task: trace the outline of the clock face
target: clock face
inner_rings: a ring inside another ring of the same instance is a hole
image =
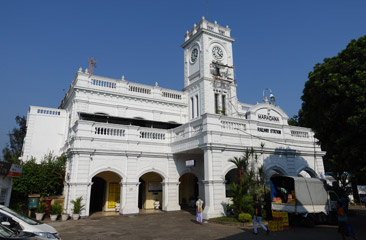
[[[191,62],[194,63],[196,62],[198,55],[198,49],[196,48],[194,48],[191,53]]]
[[[223,57],[223,52],[221,48],[217,46],[216,46],[212,48],[212,52],[213,56],[216,60],[221,60]]]

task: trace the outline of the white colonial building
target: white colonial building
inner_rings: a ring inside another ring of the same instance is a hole
[[[252,148],[257,151],[258,159],[254,166],[264,165],[267,178],[275,174],[295,176],[301,175],[315,177],[322,177],[324,172],[322,157],[324,153],[317,144],[311,129],[291,126],[287,124],[288,116],[274,102],[269,100],[253,105],[238,102],[237,85],[234,74],[231,29],[203,19],[185,34],[185,41],[182,46],[184,50],[184,89],[180,91],[165,89],[159,86],[149,86],[128,81],[92,75],[86,70],[79,69],[59,108],[52,108],[31,106],[28,113],[27,132],[24,145],[23,160],[35,157],[40,161],[45,154],[52,152],[57,155],[64,153],[68,155],[65,189],[65,202],[68,212],[73,211],[70,201],[82,195],[85,206],[82,216],[88,216],[95,211],[115,211],[117,204],[122,215],[138,214],[140,209],[152,209],[157,201],[163,211],[176,211],[191,204],[198,193],[205,202],[204,219],[215,217],[224,214],[226,199],[226,182],[235,168],[233,163],[227,162],[229,158],[240,157],[247,148]]]

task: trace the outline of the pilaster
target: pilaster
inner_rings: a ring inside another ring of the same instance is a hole
[[[163,203],[162,210],[165,211],[169,212],[170,211],[177,211],[181,210],[181,208],[179,204],[179,182],[162,182],[163,192]]]
[[[121,204],[120,213],[122,215],[136,215],[139,213],[138,204],[138,194],[139,182],[130,182],[126,180],[128,179],[123,179],[121,185],[121,191],[120,200]]]

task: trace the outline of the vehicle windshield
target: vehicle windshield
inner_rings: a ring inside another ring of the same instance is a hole
[[[0,226],[0,237],[3,238],[8,238],[12,236],[13,234],[14,233],[10,230],[6,228],[1,225]]]
[[[4,207],[0,208],[4,211],[18,218],[31,225],[36,225],[40,223],[36,221],[27,217],[16,212],[12,210],[11,209],[4,206]]]

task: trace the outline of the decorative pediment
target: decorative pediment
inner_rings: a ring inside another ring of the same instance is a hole
[[[279,107],[273,104],[267,103],[259,103],[254,106],[248,109],[247,115],[247,119],[252,120],[254,120],[267,123],[284,125],[288,125],[287,120],[288,122],[288,115]]]

